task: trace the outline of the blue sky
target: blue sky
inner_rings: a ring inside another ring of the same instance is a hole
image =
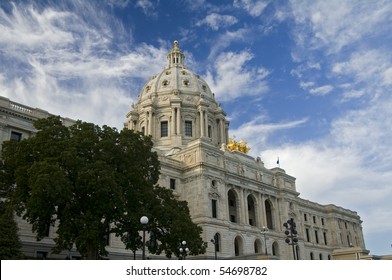
[[[392,91],[392,1],[330,0],[257,1],[253,0],[212,1],[202,0],[133,1],[121,0],[99,1],[12,1],[2,0],[0,6],[0,95],[20,103],[72,118],[122,128],[125,116],[145,82],[166,65],[166,56],[176,39],[186,56],[186,66],[206,79],[230,119],[230,135],[248,141],[251,156],[260,156],[268,168],[275,167],[279,155],[281,168],[297,179],[297,188],[301,197],[323,204],[334,204],[357,211],[362,218],[366,245],[372,254],[391,254],[392,233]]]

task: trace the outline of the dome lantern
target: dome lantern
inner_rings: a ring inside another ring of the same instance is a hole
[[[175,39],[173,49],[171,50],[167,56],[168,62],[168,66],[171,67],[176,67],[181,66],[179,67],[184,67],[184,64],[185,56],[181,51],[178,46],[178,41],[176,40]]]

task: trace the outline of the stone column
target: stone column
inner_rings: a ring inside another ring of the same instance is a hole
[[[172,108],[171,119],[171,135],[175,135],[177,133],[176,128],[176,110],[173,106]]]
[[[200,137],[204,137],[205,136],[204,123],[204,113],[203,109],[200,109]]]
[[[177,135],[180,135],[182,133],[181,124],[181,108],[179,107],[175,108],[177,109]]]

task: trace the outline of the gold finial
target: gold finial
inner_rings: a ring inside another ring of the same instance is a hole
[[[173,50],[179,50],[178,43],[177,39],[176,41],[175,39],[174,44]]]
[[[247,145],[246,141],[240,140],[238,143],[235,139],[235,136],[232,137],[234,138],[229,138],[229,142],[227,146],[227,148],[231,151],[239,151],[244,153],[247,154],[250,149],[251,148]]]

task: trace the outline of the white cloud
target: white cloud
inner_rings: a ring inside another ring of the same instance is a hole
[[[383,84],[388,85],[392,84],[392,67],[390,67],[384,71],[383,74]]]
[[[311,82],[305,82],[301,81],[300,83],[300,87],[303,89],[309,89],[307,88],[311,87],[315,85],[315,83],[310,81]]]
[[[238,22],[237,18],[231,15],[221,15],[216,13],[212,13],[208,15],[204,18],[204,19],[197,22],[196,25],[197,26],[207,25],[208,26],[213,30],[217,30],[221,28],[225,28],[235,24]]]
[[[154,4],[154,1],[148,0],[137,0],[135,6],[141,8],[143,11],[145,15],[156,18],[158,15],[156,4]]]
[[[53,8],[49,8],[39,11],[32,6],[23,9],[14,4],[12,14],[7,14],[0,10],[0,43],[2,49],[0,60],[8,71],[0,70],[0,94],[14,101],[33,107],[43,108],[51,113],[101,124],[107,124],[121,129],[125,120],[125,114],[130,108],[132,100],[131,93],[136,95],[142,86],[141,81],[145,81],[164,67],[167,53],[167,48],[157,48],[144,44],[133,46],[132,50],[125,48],[121,52],[113,53],[111,49],[115,43],[118,47],[125,44],[120,41],[114,41],[121,37],[124,41],[128,38],[121,27],[111,25],[116,23],[109,15],[101,16],[97,25],[93,28],[92,24],[97,21],[98,11],[94,12],[93,7],[88,5],[89,13],[81,16],[76,11],[63,12]],[[87,22],[84,17],[90,15],[94,17]]]
[[[351,91],[347,91],[343,92],[343,97],[342,102],[346,102],[352,100],[352,99],[356,99],[360,98],[365,95],[365,91],[363,90],[349,90]]]
[[[319,87],[310,89],[309,92],[310,93],[314,95],[322,96],[327,94],[331,92],[334,88],[333,86],[329,85]]]
[[[294,129],[295,128],[301,126],[307,122],[307,119],[301,119],[297,120],[278,123],[266,123],[266,116],[259,116],[254,119],[246,123],[241,124],[238,128],[230,129],[230,136],[234,136],[238,139],[246,140],[252,149],[250,153],[256,156],[268,143],[268,139],[275,133],[284,130]]]
[[[234,0],[233,5],[235,6],[233,7],[241,8],[247,11],[252,17],[256,17],[260,16],[269,3],[269,1],[255,0]]]
[[[239,97],[263,94],[268,91],[268,85],[265,79],[269,72],[264,67],[252,68],[245,65],[253,58],[252,54],[246,51],[243,51],[239,53],[230,52],[222,53],[213,63],[214,68],[207,71],[206,80],[209,84],[211,88],[215,93],[218,99],[222,101],[227,101],[235,99]]]
[[[368,35],[376,36],[387,31],[392,19],[390,15],[392,11],[392,2],[386,1],[342,1],[338,0],[322,1],[309,1],[291,0],[292,13],[295,21],[298,24],[296,34],[305,34],[306,42],[303,38],[297,42],[302,44],[310,44],[310,47],[326,47],[328,51],[333,53],[338,52],[343,48],[354,43]]]

